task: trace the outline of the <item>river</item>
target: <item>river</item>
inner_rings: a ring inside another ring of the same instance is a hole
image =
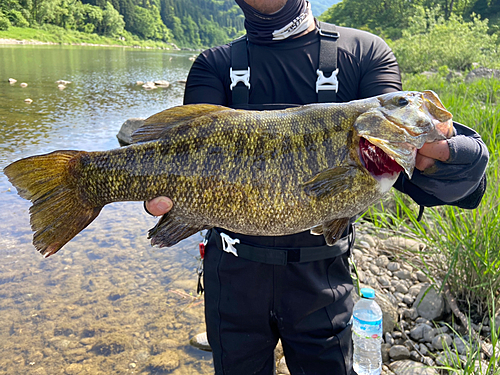
[[[169,374],[205,374],[213,372],[210,354],[190,347],[188,338],[204,330],[203,299],[196,295],[199,235],[195,235],[171,248],[151,248],[147,239],[147,230],[155,225],[156,219],[146,214],[140,202],[118,203],[106,206],[96,220],[55,255],[45,260],[31,244],[32,234],[29,224],[29,202],[19,197],[4,174],[0,173],[0,340],[0,374]],[[8,164],[23,157],[59,149],[104,150],[119,147],[116,136],[124,120],[135,117],[147,117],[169,107],[181,104],[184,86],[193,53],[122,48],[60,46],[10,46],[0,46],[0,171]],[[172,84],[165,89],[145,90],[135,81],[160,80],[167,80]],[[57,80],[71,81],[63,90],[58,88]],[[18,80],[13,85],[8,82],[9,77]]]

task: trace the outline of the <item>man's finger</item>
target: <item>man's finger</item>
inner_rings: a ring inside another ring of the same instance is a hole
[[[173,204],[171,200],[169,198],[165,197],[157,197],[150,201],[146,202],[146,207],[148,211],[149,212],[153,215],[156,216],[160,216],[168,212],[172,208]]]
[[[434,165],[435,161],[435,159],[427,157],[417,153],[416,160],[415,168],[421,171],[423,171],[428,168]]]
[[[418,150],[418,154],[430,158],[442,161],[447,161],[450,156],[450,152],[448,142],[445,140],[442,140],[429,143],[425,143],[422,148]]]

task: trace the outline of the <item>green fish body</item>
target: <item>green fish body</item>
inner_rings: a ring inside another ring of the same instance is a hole
[[[235,232],[251,235],[286,235],[310,229],[315,233],[324,235],[328,244],[333,244],[351,217],[361,212],[388,191],[403,169],[411,176],[415,163],[416,150],[425,143],[446,137],[449,129],[436,127],[436,123],[450,122],[451,116],[433,92],[418,92],[401,92],[340,104],[314,104],[277,111],[251,111],[235,110],[220,106],[200,104],[175,107],[152,116],[133,135],[134,145],[103,152],[63,151],[22,159],[6,167],[4,171],[21,196],[32,201],[33,205],[30,210],[35,247],[45,256],[53,254],[95,219],[104,205],[119,201],[144,201],[160,196],[169,196],[175,205],[150,232],[153,245],[170,246],[203,229],[219,227]]]

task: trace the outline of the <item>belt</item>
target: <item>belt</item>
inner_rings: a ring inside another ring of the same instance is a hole
[[[343,254],[349,250],[354,241],[354,227],[351,223],[347,235],[341,238],[332,246],[327,245],[310,247],[300,247],[296,248],[290,247],[285,248],[277,247],[264,247],[240,242],[239,238],[231,238],[224,233],[213,228],[206,234],[209,240],[214,238],[217,246],[219,249],[241,258],[257,262],[274,265],[285,265],[289,263],[299,263],[315,261],[324,259],[333,258]]]

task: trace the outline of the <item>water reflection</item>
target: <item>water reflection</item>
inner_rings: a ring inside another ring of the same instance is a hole
[[[19,198],[4,175],[0,173],[0,255],[4,258],[0,264],[0,374],[100,374],[147,373],[200,374],[212,372],[210,355],[188,347],[189,337],[203,330],[203,301],[195,296],[198,236],[194,236],[169,249],[151,249],[146,238],[148,228],[154,225],[155,219],[145,214],[140,203],[118,203],[105,207],[99,217],[84,231],[51,258],[44,260],[31,244],[32,233],[29,227],[29,203]],[[115,136],[124,120],[133,117],[145,117],[182,102],[183,85],[176,81],[186,79],[191,53],[176,53],[115,48],[43,46],[0,46],[0,168],[19,158],[60,149],[102,150],[119,147]],[[145,91],[134,82],[160,79],[172,82],[170,88]],[[59,90],[55,81],[62,79],[71,81],[64,90]],[[11,86],[6,80],[12,77],[19,81]],[[32,98],[33,104],[24,103],[25,98]],[[19,87],[21,82],[29,83],[26,88]]]

